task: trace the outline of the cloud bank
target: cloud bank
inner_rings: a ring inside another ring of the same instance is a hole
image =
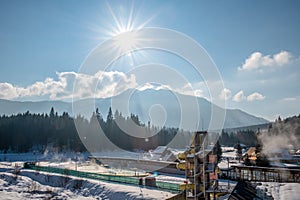
[[[78,98],[104,98],[119,94],[125,90],[136,87],[137,84],[134,75],[127,75],[121,72],[113,71],[108,72],[99,72],[94,75],[90,75],[73,72],[60,72],[56,73],[58,77],[56,81],[52,78],[47,78],[43,81],[38,81],[33,84],[26,87],[17,86],[10,83],[0,83],[0,98],[7,99],[20,99],[28,97],[43,97],[48,98],[52,100],[56,100]],[[73,91],[75,80],[78,90]]]
[[[43,81],[38,81],[26,87],[19,86],[8,83],[0,83],[0,99],[16,99],[20,100],[27,99],[35,99],[66,100],[92,98],[106,98],[115,96],[129,89],[137,89],[141,91],[148,89],[159,90],[168,90],[182,94],[199,97],[203,97],[203,91],[197,87],[187,84],[180,86],[173,87],[169,85],[146,83],[141,86],[137,83],[135,74],[127,74],[117,71],[101,71],[93,75],[90,75],[73,72],[56,72],[57,77],[56,80],[52,78],[47,78]]]

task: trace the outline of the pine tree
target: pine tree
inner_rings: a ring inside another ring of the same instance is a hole
[[[218,140],[215,145],[214,150],[214,154],[218,155],[217,156],[217,162],[219,163],[221,161],[222,155],[222,150],[221,146],[219,142],[219,140]]]
[[[242,157],[242,148],[239,142],[237,145],[237,149],[236,156],[239,161],[239,163]]]
[[[54,118],[55,116],[55,112],[53,107],[52,106],[49,116],[51,117],[49,118]]]
[[[110,106],[109,111],[107,117],[107,118],[106,122],[110,124],[111,124],[113,120],[113,116],[111,107]]]

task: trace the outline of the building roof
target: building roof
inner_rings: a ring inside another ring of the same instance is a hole
[[[229,200],[251,200],[256,197],[257,198],[259,197],[256,194],[256,190],[254,186],[249,182],[244,181],[240,181],[235,187],[231,194],[230,195],[228,199]]]

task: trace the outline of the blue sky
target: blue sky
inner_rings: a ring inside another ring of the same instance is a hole
[[[131,8],[133,12],[134,29],[141,25],[148,27],[158,27],[171,29],[184,33],[198,42],[209,54],[217,66],[224,81],[225,89],[220,98],[226,98],[228,107],[241,109],[252,114],[272,120],[279,115],[283,117],[299,114],[300,96],[300,66],[300,2],[296,1],[173,1],[82,1],[76,0],[44,1],[30,0],[26,1],[2,0],[0,8],[0,98],[16,100],[31,100],[50,99],[67,100],[54,93],[70,87],[62,84],[68,83],[77,72],[90,51],[105,40],[111,37],[111,33],[116,27],[116,23],[113,18],[113,14],[118,21],[127,23]],[[150,52],[147,58],[141,58],[138,64],[156,61],[156,62],[176,66],[184,75],[187,63],[171,55],[166,55],[162,52]],[[198,95],[208,98],[202,80],[191,73],[185,72]],[[125,73],[131,69],[126,68],[131,59],[115,63],[115,70]],[[127,76],[125,82],[133,85],[131,77]]]

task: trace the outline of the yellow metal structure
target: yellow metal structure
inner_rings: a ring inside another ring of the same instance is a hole
[[[180,162],[182,163],[177,163],[176,165],[177,169],[184,171],[187,170],[191,170],[195,167],[194,166],[193,164],[188,165],[184,162]]]
[[[181,186],[180,184],[180,189],[183,190],[191,189],[194,190],[195,189],[195,185],[193,184],[182,184]]]
[[[180,185],[180,190],[185,190],[186,200],[207,200],[214,199],[216,196],[222,194],[218,190],[218,176],[219,170],[217,167],[217,161],[216,156],[214,153],[213,148],[209,147],[208,134],[206,131],[201,131],[196,133],[189,148],[184,152],[180,153],[177,157],[180,161],[176,166],[179,170],[185,170],[186,175],[186,179],[185,184]]]

